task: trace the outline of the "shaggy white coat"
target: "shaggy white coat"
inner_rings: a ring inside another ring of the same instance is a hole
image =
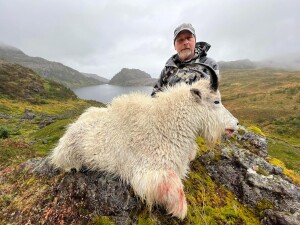
[[[202,136],[209,143],[215,143],[226,129],[237,130],[237,120],[222,106],[219,91],[212,91],[209,87],[209,81],[203,80],[192,85],[181,84],[160,93],[154,98],[141,94],[136,93],[115,98],[107,108],[100,108],[92,107],[80,116],[78,120],[69,126],[66,132],[50,156],[51,161],[55,166],[68,170],[74,168],[78,170],[83,166],[93,170],[105,171],[119,176],[125,181],[131,184],[136,194],[148,203],[150,207],[154,204],[163,205],[169,213],[181,219],[187,215],[187,205],[181,180],[185,177],[189,169],[189,162],[195,158],[197,147],[195,140],[198,135]]]

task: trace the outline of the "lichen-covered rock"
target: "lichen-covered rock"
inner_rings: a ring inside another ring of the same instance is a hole
[[[238,141],[233,143],[229,140],[223,142],[220,148],[221,153],[219,158],[213,157],[210,151],[200,157],[211,177],[224,185],[228,188],[243,202],[259,210],[265,210],[263,217],[262,222],[266,224],[283,224],[287,225],[291,224],[300,224],[300,188],[291,181],[288,177],[283,174],[282,168],[272,165],[265,160],[267,151],[267,143],[266,138],[242,128],[244,132],[243,136],[240,134],[236,137]]]
[[[270,225],[299,225],[299,212],[297,215],[296,213],[293,215],[287,214],[286,212],[282,212],[268,209],[265,211],[265,215],[262,221],[263,224]]]

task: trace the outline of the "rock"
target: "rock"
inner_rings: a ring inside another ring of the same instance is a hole
[[[45,158],[37,158],[30,160],[28,160],[24,166],[26,169],[27,170],[34,174],[36,174],[40,176],[51,177],[57,176],[58,175],[63,172],[63,171],[57,168],[54,168],[52,164],[50,163],[48,158],[47,157]]]
[[[47,221],[49,223],[59,223],[56,219],[56,214],[58,214],[62,211],[69,205],[76,207],[75,211],[81,208],[90,212],[94,212],[89,216],[106,215],[111,216],[117,224],[121,225],[126,224],[130,221],[132,222],[130,216],[133,210],[137,211],[141,205],[140,201],[135,196],[131,187],[123,182],[117,177],[106,173],[82,169],[81,171],[65,173],[60,182],[56,183],[53,189],[55,193],[56,205],[51,207],[51,212],[48,216]],[[39,176],[53,177],[62,174],[61,170],[55,168],[49,163],[48,158],[30,161],[29,160],[25,168],[30,172]],[[69,214],[68,217],[68,221],[71,222],[73,218],[75,219],[81,216]]]
[[[58,118],[56,117],[49,117],[39,123],[39,129],[45,128],[44,127],[49,125],[53,123]]]
[[[265,160],[267,152],[267,143],[266,138],[245,130],[246,133],[237,135],[238,142],[245,148],[238,147],[237,143],[222,144],[221,152],[221,156],[219,160],[208,160],[212,154],[209,152],[201,156],[200,159],[205,166],[208,172],[213,178],[227,187],[244,203],[259,210],[263,202],[267,204],[263,217],[263,224],[286,224],[284,225],[300,224],[300,187],[291,182],[291,180],[284,175],[282,168],[270,164]]]
[[[12,115],[8,115],[0,113],[0,119],[11,119],[12,117]]]
[[[266,209],[264,218],[262,219],[262,223],[266,225],[288,225],[286,224],[293,225],[299,225],[300,217],[299,213],[292,216],[286,215],[286,213],[282,212],[275,211],[271,210],[267,210]]]
[[[241,142],[244,148],[248,149],[248,150],[252,151],[259,156],[266,158],[268,156],[267,145],[266,137],[261,136],[252,132],[248,131],[245,127],[241,126],[239,127],[240,131],[242,131],[242,135],[240,134],[237,135],[237,140]]]
[[[25,109],[25,112],[23,117],[22,118],[22,119],[31,120],[35,118],[36,116],[32,111],[32,110]]]

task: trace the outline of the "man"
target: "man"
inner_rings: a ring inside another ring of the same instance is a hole
[[[209,73],[214,72],[219,76],[219,68],[217,64],[213,59],[206,57],[208,51],[210,47],[209,43],[203,42],[196,42],[196,38],[195,31],[192,25],[188,23],[184,23],[175,29],[174,34],[174,46],[177,53],[170,58],[167,62],[164,68],[161,73],[160,77],[155,85],[151,96],[155,96],[156,93],[162,91],[167,85],[171,86],[179,82],[185,82],[190,84],[200,79],[209,79]]]

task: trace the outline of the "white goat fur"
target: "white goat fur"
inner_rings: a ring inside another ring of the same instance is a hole
[[[218,140],[226,128],[236,129],[237,121],[224,107],[221,103],[219,91],[214,92],[209,87],[209,81],[202,80],[192,85],[180,84],[158,94],[155,98],[137,93],[116,97],[107,108],[100,108],[92,107],[80,116],[78,120],[69,126],[66,132],[50,156],[51,161],[55,166],[68,170],[74,168],[78,170],[83,166],[93,170],[105,171],[120,176],[124,181],[129,182],[138,196],[145,200],[150,207],[154,204],[159,204],[164,206],[168,212],[182,219],[187,215],[187,205],[181,180],[185,177],[189,169],[189,162],[195,158],[197,147],[195,140],[198,135],[202,136],[207,142],[212,144]],[[192,88],[200,90],[201,96],[193,94]]]

